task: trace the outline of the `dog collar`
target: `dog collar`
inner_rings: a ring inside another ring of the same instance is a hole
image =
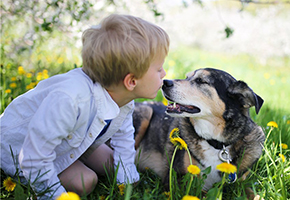
[[[210,139],[212,140],[207,140],[208,143],[216,149],[221,149],[219,150],[223,149],[224,146],[228,146],[226,144],[218,141],[214,139]]]

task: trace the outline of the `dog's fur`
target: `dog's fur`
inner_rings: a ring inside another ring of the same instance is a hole
[[[135,110],[133,116],[134,125],[136,130],[135,135],[136,158],[140,171],[148,167],[158,174],[168,185],[169,169],[168,157],[170,161],[174,150],[174,147],[169,138],[169,134],[174,128],[178,128],[180,132],[180,137],[187,143],[192,159],[193,164],[199,166],[202,170],[210,166],[212,170],[205,181],[204,190],[209,190],[215,182],[221,181],[221,174],[216,170],[216,166],[222,162],[218,156],[223,146],[225,146],[230,155],[232,164],[238,167],[238,177],[245,178],[248,170],[259,158],[262,153],[262,147],[265,137],[262,128],[255,124],[250,117],[248,109],[254,105],[257,115],[264,101],[249,88],[247,84],[242,81],[238,81],[226,72],[220,70],[209,68],[205,68],[188,73],[186,79],[165,80],[162,89],[163,94],[166,99],[171,102],[176,102],[176,107],[171,103],[167,107],[160,103],[136,103]],[[190,163],[187,151],[178,149],[173,165],[174,170],[181,174],[185,174]]]

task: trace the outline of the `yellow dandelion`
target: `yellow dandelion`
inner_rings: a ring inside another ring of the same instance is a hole
[[[101,200],[105,200],[107,198],[103,195],[102,195],[98,198]]]
[[[285,162],[285,156],[284,155],[280,153],[279,156],[282,160],[282,162]]]
[[[176,64],[177,63],[173,60],[169,60],[168,63],[169,67],[175,66]]]
[[[76,193],[72,192],[66,192],[68,193],[63,193],[55,200],[80,200],[80,198]]]
[[[170,196],[170,192],[166,192],[166,191],[162,194],[166,195],[164,196],[169,198]]]
[[[37,55],[36,58],[39,62],[40,60],[41,62],[43,55]]]
[[[290,124],[290,120],[287,120],[287,124],[289,125]]]
[[[267,126],[271,127],[278,128],[278,124],[274,121],[271,121],[267,123]]]
[[[17,85],[16,83],[11,83],[9,86],[9,87],[14,89],[15,87],[16,89]]]
[[[19,66],[18,69],[18,74],[20,75],[24,75],[25,73],[25,71],[23,67],[21,66]]]
[[[282,143],[279,145],[283,148],[281,149],[288,149],[288,145],[284,143]]]
[[[47,73],[43,73],[42,78],[42,79],[46,79],[50,77],[49,76]]]
[[[47,62],[50,63],[52,62],[52,58],[49,56],[47,56],[46,59]]]
[[[124,194],[125,184],[118,184],[119,192],[122,197]]]
[[[32,73],[27,73],[26,76],[27,78],[31,78],[32,77]]]
[[[186,142],[182,139],[178,137],[176,138],[171,138],[170,140],[174,146],[178,146],[181,151],[184,147],[185,150],[187,150],[187,146]]]
[[[34,88],[33,84],[30,83],[30,84],[26,86],[26,90],[29,90]]]
[[[227,174],[234,173],[237,171],[237,167],[236,166],[229,163],[223,162],[225,163],[222,163],[216,166],[216,169],[222,172],[229,173]]]
[[[163,97],[162,102],[166,107],[168,104],[168,100]]]
[[[200,170],[201,171],[199,167],[195,165],[189,165],[187,169],[189,173],[194,174],[192,175],[196,175],[200,174]]]
[[[3,186],[5,187],[5,191],[6,189],[9,193],[11,190],[11,192],[15,189],[16,185],[17,184],[13,181],[11,177],[6,178],[3,182]]]
[[[172,139],[174,135],[175,136],[178,136],[179,130],[178,128],[174,128],[170,133],[169,138]],[[176,133],[176,134],[175,135],[175,133]]]
[[[36,78],[38,81],[42,80],[42,72],[38,72]]]
[[[7,94],[11,93],[11,89],[6,89],[5,92]]]
[[[275,85],[275,80],[273,79],[271,79],[270,82],[271,85]]]
[[[61,56],[60,58],[57,59],[57,63],[62,64],[64,60]]]
[[[11,77],[10,80],[12,81],[16,81],[18,79],[15,77]]]
[[[165,75],[166,79],[174,79],[175,77],[175,72],[174,71],[169,69],[170,70],[166,70],[166,77]]]
[[[270,74],[268,73],[264,73],[264,77],[265,79],[269,79],[270,78]]]
[[[186,196],[183,196],[182,200],[200,200],[198,197],[189,195],[184,195]]]

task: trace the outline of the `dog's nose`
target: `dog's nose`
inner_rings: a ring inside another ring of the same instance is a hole
[[[172,80],[165,80],[167,79],[163,80],[163,85],[166,87],[172,87],[174,84]]]

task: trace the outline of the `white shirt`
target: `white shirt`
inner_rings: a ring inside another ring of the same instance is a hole
[[[132,123],[132,116],[134,105],[133,101],[120,108],[116,104],[104,88],[99,83],[93,83],[89,77],[80,68],[69,71],[68,73],[54,76],[39,83],[35,88],[20,96],[10,103],[0,118],[1,128],[1,167],[8,175],[13,175],[15,172],[14,162],[11,155],[10,146],[13,152],[15,161],[19,160],[19,164],[23,173],[24,177],[32,182],[37,178],[39,178],[33,187],[37,193],[53,184],[57,184],[51,189],[56,192],[50,195],[54,198],[66,191],[60,184],[57,175],[63,171],[80,157],[92,144],[97,145],[104,143],[107,139],[111,138],[111,144],[114,150],[114,163],[116,167],[121,162],[118,170],[117,181],[122,183],[127,182],[131,183],[139,180],[139,175],[134,164],[135,151],[133,134],[134,130]],[[112,119],[110,126],[103,136],[95,140],[103,128],[106,124],[105,119]]]

